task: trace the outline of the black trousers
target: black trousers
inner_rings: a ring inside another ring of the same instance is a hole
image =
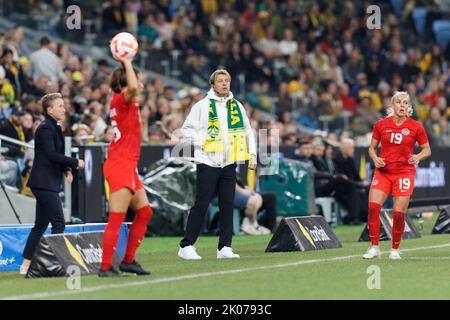
[[[52,227],[52,234],[56,234],[63,233],[65,229],[65,221],[61,201],[57,192],[55,192],[39,189],[31,189],[36,198],[36,215],[35,224],[28,237],[26,245],[23,252],[23,258],[31,260],[34,255],[36,247],[49,224],[51,221]]]
[[[187,222],[184,238],[181,240],[180,245],[182,247],[193,245],[196,241],[205,222],[208,206],[216,191],[218,191],[219,207],[219,238],[218,249],[220,250],[225,246],[231,247],[233,228],[233,207],[236,179],[236,164],[229,165],[223,168],[212,167],[204,164],[197,164],[196,198],[194,206],[190,210]]]
[[[276,194],[272,192],[261,192],[260,194],[262,198],[263,201],[260,210],[266,210],[266,214],[261,218],[261,221],[258,220],[258,222],[273,232],[274,231],[276,226],[277,210],[276,211],[277,199]]]

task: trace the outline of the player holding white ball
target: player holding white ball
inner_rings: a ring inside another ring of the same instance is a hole
[[[128,57],[133,58],[137,54],[138,50],[138,43],[136,39],[132,34],[126,32],[122,32],[113,37],[110,43],[110,49],[113,56],[120,58],[126,58]]]
[[[115,59],[121,62],[122,66],[115,69],[111,76],[110,85],[113,95],[110,105],[110,117],[114,132],[114,140],[109,144],[108,155],[103,167],[104,175],[109,185],[110,194],[109,205],[109,220],[103,236],[103,252],[101,268],[99,272],[99,277],[119,277],[123,275],[112,266],[114,256],[119,236],[119,230],[125,218],[129,206],[136,212],[136,217],[130,228],[126,251],[122,262],[119,267],[120,271],[143,275],[151,274],[146,270],[135,260],[135,254],[146,233],[147,225],[153,214],[141,181],[137,173],[137,164],[140,157],[141,131],[141,126],[138,106],[135,98],[139,95],[143,85],[138,81],[137,72],[132,65],[132,60],[138,48],[130,51],[128,43],[123,49],[120,44],[123,37],[118,34],[111,43],[111,50],[119,55],[112,54]],[[118,37],[117,42],[113,42]]]

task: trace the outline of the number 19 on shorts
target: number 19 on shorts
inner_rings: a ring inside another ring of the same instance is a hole
[[[408,191],[410,189],[411,183],[410,179],[408,178],[399,178],[399,189],[402,191]]]

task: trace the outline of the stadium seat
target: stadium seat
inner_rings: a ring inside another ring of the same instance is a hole
[[[425,26],[427,14],[427,9],[424,7],[418,7],[413,10],[412,15],[413,18],[416,31],[420,34],[423,35],[425,31]]]
[[[437,20],[433,22],[432,27],[436,40],[438,44],[442,49],[446,48],[447,44],[450,40],[450,21],[448,20]]]
[[[315,204],[321,208],[322,209],[322,213],[325,219],[329,225],[333,227],[337,226],[338,222],[338,204],[334,197],[319,197],[315,199]]]

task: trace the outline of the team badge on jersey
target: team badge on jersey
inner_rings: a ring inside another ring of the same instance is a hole
[[[409,129],[405,128],[403,128],[401,132],[402,132],[402,134],[406,136],[410,134],[410,133]]]

